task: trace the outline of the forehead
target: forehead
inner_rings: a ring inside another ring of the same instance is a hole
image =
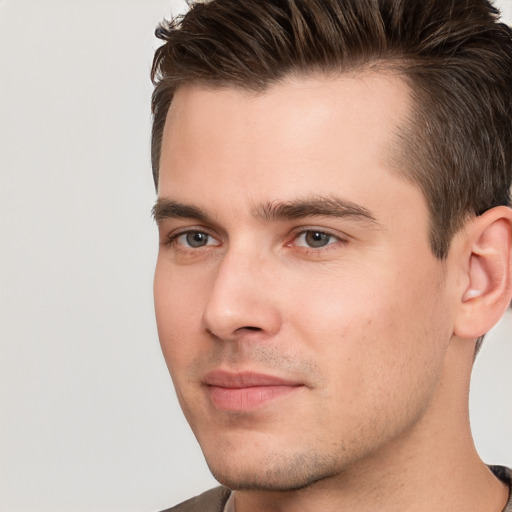
[[[364,192],[389,178],[396,151],[396,130],[405,122],[410,106],[409,88],[400,77],[389,72],[363,72],[343,75],[291,78],[262,92],[249,91],[231,87],[213,88],[196,85],[184,85],[177,90],[166,120],[162,143],[159,195],[168,196],[199,194],[214,200],[214,190],[224,191],[218,199],[242,195],[257,203],[261,201],[287,200],[310,193],[315,195],[348,194],[351,201],[364,202]],[[180,197],[176,199],[190,201],[191,197]]]
[[[186,84],[179,87],[175,93],[166,120],[165,132],[169,132],[176,123],[180,123],[180,132],[185,128],[202,128],[211,122],[228,121],[235,121],[246,124],[250,123],[253,128],[263,127],[267,129],[285,127],[288,132],[294,126],[293,135],[298,135],[301,127],[319,127],[323,120],[338,121],[332,128],[339,131],[347,124],[355,121],[364,131],[373,125],[397,124],[402,116],[406,114],[409,103],[409,87],[398,74],[390,70],[384,69],[380,71],[363,71],[341,74],[302,76],[291,76],[279,83],[258,91],[225,85],[212,87],[199,84]],[[371,118],[365,115],[371,113]]]

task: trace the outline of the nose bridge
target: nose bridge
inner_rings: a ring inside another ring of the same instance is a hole
[[[210,289],[204,309],[203,318],[205,328],[219,338],[228,339],[235,337],[244,330],[261,331],[267,334],[274,334],[279,328],[281,322],[277,305],[272,299],[269,283],[272,273],[272,264],[261,252],[250,248],[238,246],[228,249],[218,267]]]

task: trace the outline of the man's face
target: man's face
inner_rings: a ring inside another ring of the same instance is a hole
[[[443,358],[452,333],[450,303],[442,264],[433,256],[428,243],[428,211],[420,189],[396,175],[391,166],[396,151],[395,134],[410,108],[408,90],[402,80],[387,73],[290,80],[258,94],[230,88],[219,89],[185,86],[177,91],[166,124],[162,149],[157,218],[159,222],[160,246],[155,278],[155,304],[160,341],[182,407],[215,477],[232,488],[294,489],[348,470],[406,442],[433,411],[443,367]]]

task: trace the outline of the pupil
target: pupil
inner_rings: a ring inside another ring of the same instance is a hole
[[[200,247],[206,245],[208,235],[204,233],[198,232],[194,232],[192,233],[188,233],[186,237],[187,243],[189,246],[194,247]]]
[[[306,240],[308,244],[309,245],[313,247],[321,247],[326,245],[329,239],[329,235],[324,234],[326,233],[318,232],[310,232],[306,234]]]

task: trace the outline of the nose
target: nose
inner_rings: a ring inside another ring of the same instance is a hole
[[[217,268],[203,312],[203,321],[205,329],[217,338],[225,340],[236,340],[248,333],[258,333],[258,338],[267,338],[273,336],[279,331],[281,324],[281,316],[272,285],[275,281],[275,273],[270,262],[265,260],[259,255],[252,255],[247,251],[240,250],[234,251],[229,250],[225,255],[222,261]]]

